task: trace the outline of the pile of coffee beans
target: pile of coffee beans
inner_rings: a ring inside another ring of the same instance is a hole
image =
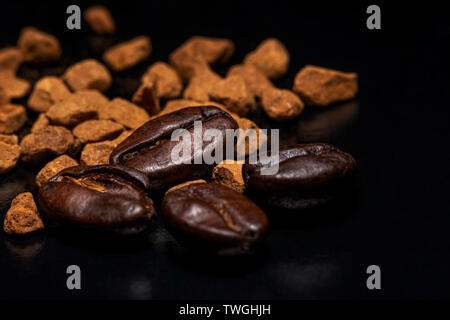
[[[35,28],[27,27],[22,31],[16,47],[0,49],[0,175],[13,170],[20,161],[28,166],[41,168],[35,179],[38,190],[38,207],[29,192],[16,195],[4,220],[4,232],[8,234],[25,234],[50,227],[73,228],[79,232],[101,231],[107,234],[131,235],[149,231],[157,213],[161,214],[167,228],[179,242],[189,248],[220,254],[239,254],[253,252],[265,237],[269,227],[269,219],[262,209],[275,208],[295,213],[328,203],[348,192],[357,164],[352,156],[326,143],[281,146],[276,164],[278,170],[272,174],[263,174],[270,164],[260,160],[252,163],[248,160],[251,153],[270,140],[264,131],[256,131],[256,142],[245,138],[246,131],[259,128],[249,117],[260,108],[272,121],[286,121],[300,116],[305,107],[323,107],[356,97],[358,89],[357,75],[314,66],[306,66],[298,72],[292,90],[277,88],[271,81],[284,76],[289,68],[290,53],[278,39],[266,39],[238,65],[232,66],[224,78],[213,69],[228,62],[234,51],[232,40],[196,36],[189,39],[173,52],[167,62],[157,61],[142,75],[140,85],[130,101],[118,96],[110,99],[103,94],[110,87],[113,80],[111,73],[128,69],[148,59],[153,48],[148,36],[140,36],[109,48],[102,54],[105,65],[94,59],[79,61],[65,70],[60,76],[44,76],[35,83],[25,106],[10,103],[15,99],[26,97],[31,86],[26,80],[16,77],[21,64],[43,65],[60,61],[63,52],[58,40],[53,36]],[[182,163],[173,161],[172,154],[179,143],[170,137],[181,128],[193,136],[199,123],[202,134],[212,129],[223,136],[223,140],[202,141],[198,148],[220,150],[223,155],[227,154],[226,146],[231,145],[241,161],[225,157],[220,163],[197,162],[198,150],[192,147]],[[83,17],[94,32],[102,36],[115,33],[116,25],[108,9],[97,6],[87,9]],[[31,131],[19,137],[16,133],[24,126],[30,113],[36,115]],[[226,131],[242,129],[238,136],[228,137]]]

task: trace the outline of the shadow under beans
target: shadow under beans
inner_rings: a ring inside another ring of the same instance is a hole
[[[271,228],[276,229],[306,229],[316,226],[331,225],[339,223],[352,215],[356,212],[358,197],[358,192],[354,186],[346,194],[335,199],[325,204],[312,208],[291,210],[283,209],[278,209],[262,205],[259,206],[265,211],[269,218]]]
[[[297,136],[301,142],[321,141],[330,142],[334,141],[337,137],[344,129],[352,124],[356,120],[359,110],[359,102],[355,100],[322,108],[318,107],[317,108],[311,107],[306,110],[305,114],[300,116],[295,127],[297,130]]]
[[[92,35],[88,35],[87,40],[89,45],[90,51],[90,57],[92,57],[96,58],[100,60],[105,51],[110,48],[114,45],[118,43],[118,41],[119,41],[115,35],[102,35],[90,34]]]
[[[159,226],[155,231],[149,234],[149,238],[159,256],[163,257],[172,264],[182,269],[207,276],[215,276],[225,278],[240,276],[250,273],[264,266],[269,259],[269,248],[264,240],[260,247],[255,250],[252,254],[232,256],[219,256],[203,251],[199,248],[186,247],[184,243],[177,241],[163,226]]]
[[[269,249],[264,240],[252,253],[236,255],[217,255],[197,249],[184,247],[180,245],[171,245],[168,249],[166,253],[171,262],[189,270],[208,275],[212,275],[222,277],[230,277],[241,276],[252,272],[262,267],[269,260]]]
[[[51,225],[46,228],[49,236],[53,236],[63,243],[69,246],[90,250],[104,252],[124,253],[129,252],[134,252],[149,248],[153,245],[148,240],[148,234],[153,231],[156,226],[152,225],[147,229],[135,235],[122,235],[114,233],[110,231],[76,227],[65,225]]]
[[[24,236],[4,235],[4,245],[8,252],[16,258],[27,260],[27,259],[31,259],[38,255],[43,249],[45,245],[46,239],[46,234],[42,232],[39,232]]]
[[[280,145],[288,145],[300,143],[319,142],[334,142],[343,131],[355,121],[359,112],[359,100],[355,100],[324,107],[306,107],[303,113],[297,118],[293,120],[284,122],[279,122],[275,123],[260,111],[256,114],[256,118],[255,122],[262,128],[276,128],[280,130]]]
[[[11,284],[15,285],[24,281],[24,279],[32,275],[39,276],[45,266],[45,259],[47,248],[47,235],[43,232],[33,232],[35,233],[24,235],[8,235],[4,234],[1,242],[0,243],[0,260],[2,263],[2,267],[0,267],[5,278],[0,280],[2,284],[0,287],[5,286],[7,289]],[[12,270],[14,273],[10,274]]]
[[[51,63],[47,65],[43,66],[38,66],[30,64],[25,64],[21,65],[18,72],[18,76],[28,81],[32,84],[36,83],[40,79],[43,77],[50,76],[58,77],[62,76],[67,68],[71,63],[70,59],[63,57],[59,63]],[[25,99],[24,97],[20,99]]]
[[[23,165],[20,164],[10,172],[4,175],[0,175],[0,212],[6,213],[14,197],[20,193],[31,191],[35,191],[35,173],[30,170],[25,169]]]

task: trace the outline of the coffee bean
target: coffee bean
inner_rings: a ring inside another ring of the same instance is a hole
[[[110,163],[123,165],[141,171],[148,176],[150,183],[149,190],[162,190],[184,181],[193,180],[209,175],[215,164],[207,164],[203,161],[199,164],[194,164],[194,155],[198,155],[198,150],[190,149],[190,163],[176,163],[172,161],[171,154],[173,148],[181,142],[171,140],[171,135],[174,130],[180,128],[187,129],[193,138],[194,121],[202,121],[202,134],[208,129],[216,129],[222,133],[223,143],[217,139],[210,141],[203,141],[202,146],[204,151],[206,147],[211,148],[216,145],[223,149],[223,154],[226,154],[226,130],[239,128],[236,122],[227,112],[215,107],[207,106],[200,107],[185,108],[149,121],[138,129],[119,145],[112,153],[110,157]]]
[[[147,197],[143,190],[148,189],[148,178],[143,174],[135,170],[120,166],[100,165],[98,166],[75,166],[62,171],[52,178],[39,189],[39,203],[49,219],[59,223],[63,223],[74,226],[101,229],[121,234],[133,234],[142,231],[148,227],[150,221],[156,213],[153,201]]]
[[[340,193],[345,192],[345,187],[350,181],[356,165],[355,159],[350,155],[326,143],[315,143],[311,144],[304,144],[282,147],[279,151],[279,169],[276,174],[268,175],[261,174],[261,169],[269,167],[270,164],[244,164],[243,169],[243,177],[250,197],[261,200],[266,204],[271,206],[292,209],[307,208],[326,203],[336,198]]]
[[[251,252],[263,238],[268,228],[268,219],[264,212],[255,204],[246,197],[229,188],[213,183],[194,183],[169,192],[164,197],[162,203],[162,214],[167,227],[180,242],[197,249],[201,249],[219,254],[234,254]]]

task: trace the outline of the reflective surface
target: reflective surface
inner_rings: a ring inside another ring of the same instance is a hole
[[[238,48],[229,65],[237,63],[264,38],[274,35],[284,42],[292,55],[290,70],[286,77],[276,83],[289,88],[297,71],[306,63],[360,73],[360,93],[356,101],[319,109],[309,108],[296,120],[286,123],[272,123],[261,112],[253,119],[264,128],[279,128],[283,144],[323,141],[331,143],[355,156],[358,166],[355,190],[340,203],[317,210],[290,213],[269,211],[271,228],[264,247],[253,257],[217,258],[197,256],[180,247],[166,231],[159,217],[150,234],[134,239],[105,239],[77,232],[55,230],[19,238],[0,235],[0,299],[38,298],[203,299],[335,299],[439,298],[449,297],[448,174],[448,84],[448,50],[441,45],[450,34],[445,18],[429,21],[428,27],[408,29],[412,13],[387,8],[383,14],[385,28],[376,35],[365,29],[365,8],[293,8],[289,11],[281,4],[276,8],[230,6],[193,8],[170,3],[142,5],[128,2],[112,8],[120,29],[117,37],[103,38],[92,35],[84,25],[81,31],[65,31],[65,7],[43,3],[35,8],[16,1],[1,11],[1,46],[14,43],[21,26],[31,24],[53,33],[61,40],[65,55],[61,64],[40,69],[29,66],[22,66],[18,76],[34,81],[44,75],[60,75],[69,64],[87,57],[100,57],[104,49],[113,43],[146,33],[152,37],[154,50],[149,61],[131,70],[114,75],[114,86],[106,93],[110,98],[115,96],[130,97],[139,84],[139,77],[153,61],[166,60],[169,53],[190,35],[199,34],[232,38]],[[0,177],[0,219],[4,216],[13,197],[23,191],[35,191],[34,176],[38,170],[21,165],[12,172]],[[366,268],[373,264],[379,265],[382,273],[382,291],[369,291],[366,286]],[[66,268],[73,264],[80,266],[82,274],[82,290],[66,290]],[[424,58],[431,52],[433,59]]]

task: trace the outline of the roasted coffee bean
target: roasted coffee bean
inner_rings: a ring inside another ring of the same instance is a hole
[[[279,151],[279,168],[277,174],[267,175],[261,174],[261,169],[271,164],[244,164],[243,169],[243,177],[250,197],[261,200],[266,204],[271,206],[292,209],[307,208],[326,203],[336,198],[340,193],[345,192],[345,187],[350,181],[356,165],[355,159],[350,155],[326,143],[315,143],[311,144],[304,144],[282,147]]]
[[[219,254],[238,254],[251,252],[263,238],[268,228],[268,219],[264,212],[255,204],[246,197],[225,186],[213,183],[194,183],[169,192],[164,197],[162,203],[162,213],[166,226],[181,243],[203,251]]]
[[[147,228],[151,220],[156,213],[153,201],[142,191],[149,188],[148,178],[143,174],[135,170],[120,166],[100,165],[98,166],[77,166],[65,169],[52,178],[39,189],[39,204],[49,219],[59,223],[63,223],[77,227],[95,228],[95,230],[103,230],[121,234],[135,234]]]
[[[217,139],[202,142],[202,150],[216,146],[223,148],[223,154],[226,154],[226,129],[238,129],[236,121],[226,112],[218,108],[210,106],[186,108],[167,114],[149,121],[139,128],[125,140],[111,153],[110,164],[118,164],[133,168],[146,174],[150,182],[150,190],[162,190],[184,181],[193,180],[209,175],[215,164],[207,164],[203,161],[199,164],[194,164],[194,157],[199,157],[199,150],[194,150],[194,121],[202,121],[202,134],[208,129],[216,129],[222,133],[223,140]],[[182,127],[191,133],[191,144],[190,163],[176,163],[172,161],[171,150],[181,142],[171,140],[171,135],[174,130]]]

